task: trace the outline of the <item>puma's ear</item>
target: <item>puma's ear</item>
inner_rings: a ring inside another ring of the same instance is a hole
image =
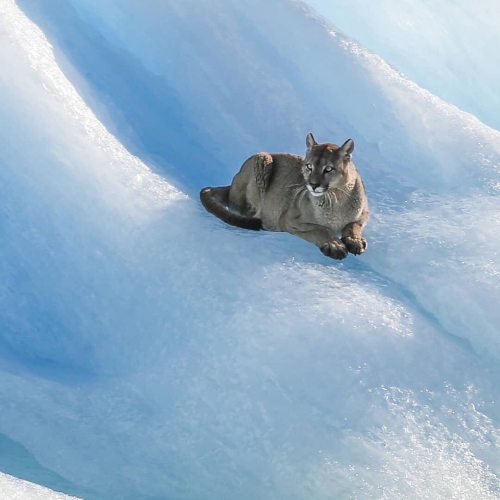
[[[306,139],[306,145],[308,150],[312,148],[315,145],[317,145],[317,143],[312,133],[308,133]]]
[[[351,158],[352,153],[354,149],[354,143],[352,139],[348,139],[340,148],[341,152],[346,160],[350,160]]]

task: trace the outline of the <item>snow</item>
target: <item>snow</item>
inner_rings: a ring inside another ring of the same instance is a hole
[[[298,2],[257,0],[244,8],[236,1],[23,1],[0,0],[0,61],[9,71],[0,73],[0,229],[3,243],[0,249],[0,405],[0,439],[10,444],[0,461],[0,470],[83,498],[402,498],[494,498],[499,492],[498,415],[498,279],[500,133],[406,79],[377,56],[340,34]],[[312,130],[319,141],[355,138],[355,160],[366,181],[373,214],[367,233],[370,248],[364,256],[339,263],[325,259],[315,247],[285,234],[253,233],[228,228],[202,210],[196,196],[201,186],[226,184],[246,156],[259,150],[303,152],[306,132]]]
[[[60,500],[76,498],[52,491],[48,489],[35,484],[20,480],[9,475],[0,473],[0,490],[3,500]]]

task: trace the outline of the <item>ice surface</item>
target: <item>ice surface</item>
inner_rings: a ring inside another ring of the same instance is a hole
[[[419,84],[444,99],[475,115],[491,126],[500,129],[498,81],[500,81],[500,70],[493,61],[495,52],[500,45],[500,4],[495,0],[480,0],[473,2],[466,0],[443,0],[439,2],[407,0],[305,0],[343,32],[357,40],[366,47],[384,58]]]
[[[52,491],[46,488],[16,478],[9,475],[0,473],[0,488],[1,498],[5,500],[62,500],[76,498]]]
[[[397,207],[398,220],[408,220],[407,213],[414,210],[427,210],[428,203],[446,199],[449,223],[466,232],[469,243],[460,251],[468,255],[459,262],[482,261],[473,267],[488,278],[498,262],[496,255],[498,217],[486,216],[486,225],[479,223],[481,208],[496,205],[499,185],[500,134],[406,80],[379,58],[325,27],[300,3],[283,1],[255,2],[253,9],[242,9],[240,2],[220,1],[206,2],[195,7],[188,2],[117,2],[109,0],[97,3],[74,0],[65,4],[71,33],[65,33],[63,27],[54,28],[50,20],[58,14],[61,3],[53,0],[42,4],[23,0],[29,12],[51,32],[59,44],[66,60],[79,65],[81,73],[91,75],[81,88],[95,99],[96,93],[106,102],[101,83],[116,69],[108,62],[105,67],[94,67],[92,58],[81,59],[73,26],[83,24],[81,38],[95,40],[88,51],[99,52],[110,45],[120,52],[120,59],[139,59],[151,81],[157,79],[158,90],[172,87],[182,104],[185,115],[200,127],[186,131],[187,141],[204,140],[208,137],[220,167],[204,164],[200,167],[180,157],[176,169],[168,164],[164,170],[181,178],[187,192],[195,195],[201,185],[227,182],[244,157],[260,149],[303,152],[305,132],[315,130],[319,139],[356,137],[356,158],[372,194],[375,216],[381,204]],[[457,236],[457,229],[437,228],[420,218],[425,227],[413,227],[412,237],[419,240],[417,260],[404,266],[413,270],[423,265],[432,273],[425,244],[433,245],[430,232],[445,246],[447,236]],[[148,117],[131,121],[120,114],[104,118],[116,129],[147,129],[150,123]],[[142,85],[130,80],[128,90],[114,87],[112,102],[121,101],[124,95],[149,95]],[[477,217],[478,224],[461,225],[465,202],[476,205],[471,218]],[[495,341],[497,329],[493,316],[479,335]],[[464,304],[453,299],[446,303],[453,309],[450,321],[462,314]],[[469,315],[468,329],[484,317],[485,311],[481,308]],[[138,137],[132,148],[147,156],[150,152]],[[287,36],[288,31],[307,34],[307,46],[301,38]],[[433,304],[444,299],[440,289],[436,289]],[[416,284],[412,278],[404,285],[416,292]],[[317,65],[321,62],[323,77],[318,79]],[[281,32],[275,25],[274,19],[280,19]],[[474,332],[474,341],[484,345]],[[488,237],[478,235],[484,231],[490,232]],[[382,264],[390,272],[393,265]],[[322,61],[333,61],[326,68]],[[453,264],[445,261],[448,271]],[[470,245],[475,258],[467,251]]]
[[[0,59],[9,72],[0,73],[0,230],[1,406],[0,431],[11,452],[1,457],[1,470],[84,498],[319,498],[494,498],[498,493],[498,362],[498,205],[500,134],[409,82],[378,58],[321,24],[300,3],[255,1],[244,9],[239,2],[75,1],[18,2],[49,36],[58,59],[40,30],[9,0],[0,0]],[[245,155],[260,149],[302,151],[305,134],[311,128],[320,140],[354,137],[356,161],[365,178],[374,214],[368,233],[370,248],[364,257],[339,263],[326,260],[315,247],[285,234],[253,233],[230,229],[202,211],[194,195],[204,183],[225,184]],[[153,163],[156,174],[121,145]]]

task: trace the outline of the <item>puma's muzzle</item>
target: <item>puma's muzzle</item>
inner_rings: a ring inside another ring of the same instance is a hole
[[[312,185],[309,183],[307,183],[306,186],[310,194],[314,196],[318,197],[323,195],[326,189],[324,187],[316,185]]]

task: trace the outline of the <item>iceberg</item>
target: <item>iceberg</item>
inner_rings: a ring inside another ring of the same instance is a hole
[[[68,494],[90,499],[183,498],[398,498],[409,496],[440,498],[495,498],[499,493],[498,416],[498,283],[500,133],[406,79],[382,59],[330,27],[302,3],[282,0],[244,5],[235,1],[63,1],[0,0],[0,59],[5,70],[0,76],[0,231],[0,371],[0,435],[10,451],[0,454],[1,471]],[[373,213],[367,232],[370,247],[364,256],[339,263],[327,259],[313,246],[286,234],[244,231],[225,226],[202,210],[196,196],[202,185],[228,182],[245,157],[259,150],[303,152],[306,132],[312,130],[320,141],[355,139],[355,161],[365,179]]]

